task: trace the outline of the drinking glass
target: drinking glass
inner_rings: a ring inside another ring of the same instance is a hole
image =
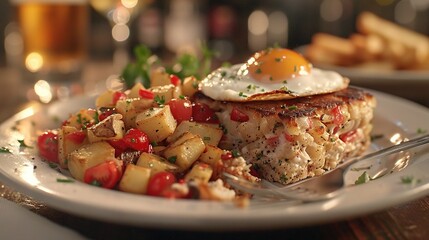
[[[138,15],[139,11],[145,6],[151,2],[150,0],[90,0],[90,5],[98,12],[107,18],[111,26],[111,35],[113,38],[115,45],[115,50],[114,54],[113,59],[114,66],[120,70],[126,64],[128,60],[127,45],[130,34],[130,24],[134,18]]]
[[[67,87],[76,82],[81,81],[81,74],[86,61],[88,34],[88,7],[87,0],[11,0],[18,28],[17,31],[22,39],[22,47],[19,58],[19,67],[22,73],[22,78],[28,83],[34,84],[34,89],[44,88],[44,101],[49,102],[55,95],[55,88]],[[38,96],[37,90],[34,90]]]

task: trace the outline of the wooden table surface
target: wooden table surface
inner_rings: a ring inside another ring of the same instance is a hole
[[[85,237],[92,239],[218,239],[429,239],[429,196],[386,209],[382,211],[352,219],[346,219],[341,221],[297,228],[271,229],[260,231],[219,232],[187,231],[168,229],[156,229],[135,227],[109,223],[96,220],[79,217],[51,208],[43,203],[17,192],[0,182],[0,197],[16,203],[25,208],[58,224],[76,231]],[[16,97],[16,93],[22,90],[22,82],[13,80],[18,78],[15,71],[8,69],[0,69],[0,102],[3,102],[0,114],[0,121],[4,120],[17,111],[17,106],[25,103],[20,97]],[[112,73],[108,71],[99,71],[100,66],[106,69],[104,65],[93,64],[91,68],[86,70],[84,79],[104,79]],[[419,102],[424,101],[429,102],[429,97],[425,98],[420,96]]]

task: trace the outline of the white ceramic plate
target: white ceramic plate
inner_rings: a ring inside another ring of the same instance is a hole
[[[63,102],[59,102],[37,111],[29,108],[0,125],[0,146],[7,146],[12,150],[12,154],[0,154],[0,181],[13,188],[51,206],[74,214],[106,221],[141,226],[167,228],[210,230],[262,229],[283,227],[302,226],[340,220],[367,214],[422,197],[429,194],[429,160],[428,148],[420,149],[417,154],[413,154],[408,167],[403,170],[364,184],[346,188],[338,197],[328,201],[306,204],[297,204],[286,201],[278,202],[251,201],[250,206],[246,208],[239,208],[230,203],[209,202],[190,200],[172,200],[142,196],[98,188],[78,182],[64,183],[56,181],[68,177],[67,172],[54,169],[37,157],[34,149],[20,148],[17,140],[24,139],[33,143],[38,130],[58,127],[59,122],[52,120],[54,117],[64,119],[71,113],[81,108],[92,106],[93,98],[78,98]],[[399,138],[415,136],[417,129],[429,129],[429,111],[425,108],[392,96],[374,92],[379,104],[376,110],[374,134],[383,134],[385,138],[377,140],[373,143],[372,150],[390,144],[387,140],[397,134]],[[419,180],[416,184],[403,184],[400,179],[405,176],[409,176]],[[348,175],[348,181],[353,182],[357,177]]]

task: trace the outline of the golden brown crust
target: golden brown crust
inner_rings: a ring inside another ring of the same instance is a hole
[[[221,104],[230,104],[237,108],[238,108],[247,112],[253,112],[263,117],[267,117],[272,115],[276,115],[280,118],[285,120],[305,116],[314,116],[316,110],[323,110],[332,109],[338,106],[351,103],[355,101],[371,101],[374,97],[363,90],[356,88],[350,87],[333,93],[296,98],[287,100],[265,101],[241,102],[221,102]],[[196,100],[213,101],[201,93],[197,93],[195,96]]]

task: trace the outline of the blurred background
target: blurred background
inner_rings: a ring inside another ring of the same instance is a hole
[[[218,53],[218,59],[215,65],[227,61],[233,63],[241,62],[249,57],[251,53],[275,45],[293,49],[310,43],[315,33],[322,32],[346,38],[356,31],[356,18],[362,11],[370,11],[397,24],[428,36],[429,33],[429,0],[266,0],[262,1],[252,0],[245,1],[235,0],[102,0],[70,0],[84,3],[88,15],[83,15],[89,25],[81,30],[87,34],[85,52],[87,64],[83,64],[84,72],[82,79],[93,81],[107,78],[112,74],[119,74],[126,63],[132,59],[134,47],[143,43],[163,59],[167,60],[183,52],[197,52],[202,41]],[[17,55],[22,54],[23,44],[22,36],[16,34],[17,2],[30,2],[25,0],[13,0],[9,1],[0,1],[0,27],[2,31],[0,37],[0,68],[10,69],[17,65]],[[390,84],[373,82],[369,83],[355,82],[351,79],[353,84],[391,93],[429,106],[429,100],[425,93],[418,96],[415,90],[429,87],[428,82],[394,82]],[[25,76],[7,72],[0,79],[0,88],[12,88],[6,78],[21,78],[21,83],[28,81]],[[32,92],[24,92],[21,96],[31,101],[37,93],[37,87],[44,87],[46,82],[39,86],[32,79],[31,86]],[[50,95],[43,102],[48,102],[53,99]],[[93,88],[95,85],[89,85],[84,88]],[[21,89],[15,83],[15,89]],[[71,34],[69,30],[63,34]],[[81,18],[76,16],[76,22]],[[101,62],[105,65],[96,65]],[[71,94],[66,92],[66,97]]]
[[[159,54],[166,55],[194,47],[196,38],[206,42],[219,53],[222,60],[232,60],[236,58],[247,57],[249,53],[276,44],[289,48],[293,48],[309,43],[313,34],[317,32],[325,32],[346,37],[355,31],[355,18],[361,12],[367,10],[414,30],[429,35],[429,0],[268,0],[261,1],[253,0],[246,1],[234,0],[141,0],[138,7],[129,21],[129,32],[117,33],[116,40],[127,41],[126,49],[130,52],[134,45],[141,43],[146,44]],[[90,18],[89,57],[93,59],[108,59],[113,57],[115,46],[115,41],[111,36],[111,27],[105,16],[109,11],[108,7],[103,10],[103,2],[112,2],[108,0],[99,1],[98,6],[96,1],[89,8]],[[8,25],[14,18],[14,11],[9,1],[0,1],[0,27],[3,31],[3,36],[0,40],[1,45],[4,46]],[[5,46],[0,51],[0,65],[6,65],[6,57]]]

